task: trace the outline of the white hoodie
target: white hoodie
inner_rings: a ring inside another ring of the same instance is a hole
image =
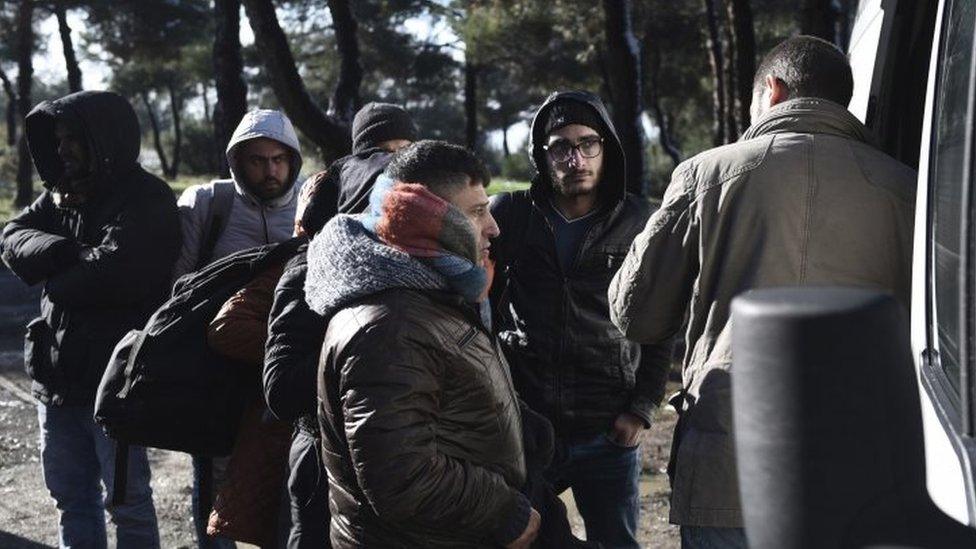
[[[296,132],[288,118],[279,111],[260,109],[246,113],[230,139],[226,153],[232,176],[232,180],[216,180],[209,183],[191,186],[184,191],[178,201],[182,225],[182,250],[174,268],[173,280],[195,269],[203,241],[203,234],[214,195],[214,185],[224,181],[233,181],[235,189],[234,202],[227,222],[215,245],[211,260],[219,259],[237,251],[266,244],[284,241],[292,236],[298,193],[296,185],[302,163],[300,147]],[[237,148],[241,143],[259,137],[273,139],[292,149],[295,153],[287,189],[283,195],[263,202],[241,184],[235,169]]]

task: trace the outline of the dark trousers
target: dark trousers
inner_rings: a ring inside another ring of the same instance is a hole
[[[288,489],[291,513],[291,529],[288,541],[288,549],[320,549],[330,547],[329,525],[330,521],[327,474],[321,458],[319,439],[299,429],[293,437],[289,457],[289,466]]]
[[[207,535],[207,526],[216,494],[216,487],[230,458],[211,458],[192,455],[193,477],[191,500],[193,522],[199,549],[233,549],[237,546],[232,540]],[[201,497],[203,489],[208,489],[208,497]]]
[[[558,494],[571,487],[576,504],[584,523],[588,541],[596,541],[608,549],[640,549],[636,536],[639,513],[639,478],[640,468],[638,446],[625,448],[613,443],[602,433],[579,442],[558,442],[557,456],[546,475]]]
[[[681,549],[746,549],[748,546],[745,535],[745,530],[741,528],[724,528],[681,526]]]

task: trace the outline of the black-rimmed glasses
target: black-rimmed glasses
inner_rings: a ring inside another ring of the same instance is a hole
[[[570,159],[574,150],[578,151],[583,158],[593,158],[601,154],[602,150],[603,138],[599,137],[590,137],[581,139],[577,144],[571,144],[567,139],[561,139],[542,147],[547,152],[552,160],[556,162],[564,162]]]

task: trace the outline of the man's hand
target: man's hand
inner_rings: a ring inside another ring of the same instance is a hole
[[[641,432],[645,427],[643,420],[637,416],[628,412],[623,412],[615,419],[611,433],[607,436],[619,446],[628,447],[634,447],[639,443],[639,439]]]
[[[530,511],[529,520],[525,530],[517,539],[505,546],[508,549],[528,549],[537,536],[541,523],[541,516],[533,507]]]

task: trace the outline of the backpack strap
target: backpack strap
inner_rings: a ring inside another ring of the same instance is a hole
[[[194,270],[198,270],[212,261],[215,247],[228,222],[234,199],[234,185],[233,181],[220,180],[213,183],[213,196],[204,226],[203,234],[204,238],[198,256],[198,260]]]

